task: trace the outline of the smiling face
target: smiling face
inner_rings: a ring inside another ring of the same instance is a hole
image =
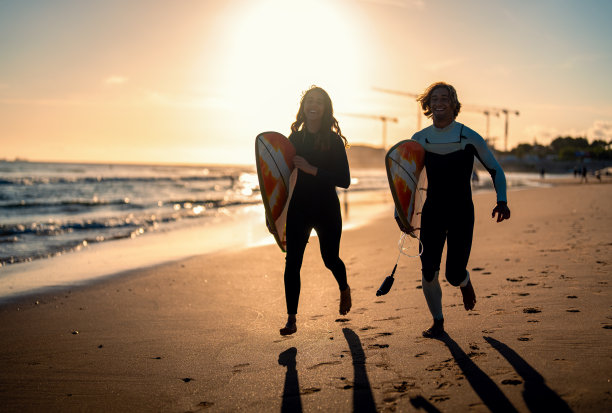
[[[446,87],[438,87],[431,94],[430,106],[432,113],[434,125],[439,128],[442,128],[449,125],[455,119],[455,106],[452,101],[449,91]]]
[[[320,127],[321,121],[325,112],[325,98],[321,92],[317,90],[312,90],[305,96],[304,101],[303,110],[306,123],[308,127],[311,132],[316,132],[316,130],[311,129]]]

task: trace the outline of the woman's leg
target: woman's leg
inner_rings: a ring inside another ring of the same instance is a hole
[[[301,285],[300,278],[300,272],[304,253],[312,227],[309,225],[306,215],[298,209],[294,208],[290,208],[288,212],[286,228],[286,258],[284,277],[285,292],[287,309],[287,313],[291,315],[297,314],[298,303],[299,299]]]
[[[335,201],[327,210],[321,212],[319,219],[315,227],[319,240],[321,255],[325,265],[333,274],[340,290],[340,304],[339,313],[344,315],[349,312],[352,305],[349,286],[347,280],[346,268],[339,256],[339,249],[342,230],[342,222],[339,202]]]

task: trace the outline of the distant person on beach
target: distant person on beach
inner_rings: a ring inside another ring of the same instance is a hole
[[[433,124],[414,134],[412,138],[425,148],[425,168],[428,181],[427,196],[422,212],[420,235],[422,244],[421,262],[422,266],[422,288],[430,311],[433,317],[433,325],[423,332],[423,336],[430,338],[444,334],[442,304],[442,290],[438,279],[443,247],[447,243],[446,278],[451,285],[460,287],[465,310],[472,310],[477,302],[467,266],[471,249],[474,221],[474,211],[470,181],[475,156],[492,176],[497,196],[497,203],[492,212],[492,217],[497,216],[497,223],[510,218],[510,211],[507,205],[505,174],[484,140],[479,134],[455,120],[461,108],[455,88],[443,82],[431,84],[418,98],[425,115],[433,119]],[[409,232],[398,219],[401,231]]]
[[[586,166],[582,166],[581,173],[581,178],[580,182],[581,184],[584,180],[584,183],[588,183],[587,174],[588,171]]]
[[[289,205],[286,226],[286,259],[284,276],[285,292],[288,317],[285,327],[280,329],[280,335],[288,335],[297,332],[296,317],[300,292],[300,272],[304,253],[312,228],[317,232],[321,253],[325,266],[330,269],[336,280],[340,291],[340,304],[339,311],[341,315],[347,314],[351,307],[351,297],[344,263],[339,257],[339,248],[342,230],[342,222],[340,204],[335,187],[348,188],[350,183],[350,174],[346,151],[347,139],[342,135],[338,122],[333,115],[333,109],[330,97],[322,88],[313,86],[303,94],[295,122],[291,126],[291,132],[289,139],[296,149],[296,155],[293,160],[295,166],[298,170],[297,181]]]

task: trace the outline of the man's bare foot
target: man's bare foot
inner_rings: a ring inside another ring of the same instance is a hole
[[[284,336],[285,335],[289,335],[294,334],[296,331],[297,333],[296,316],[294,315],[289,315],[288,318],[286,325],[282,328],[280,330],[280,334]]]
[[[464,307],[466,310],[470,310],[474,309],[476,301],[475,293],[470,279],[465,287],[460,287],[461,292],[463,297]]]
[[[443,319],[438,320],[434,319],[433,324],[430,328],[422,332],[423,337],[430,338],[434,338],[439,337],[444,334],[444,329],[443,325],[444,321]]]
[[[352,304],[350,292],[350,287],[347,287],[345,290],[341,291],[340,300],[340,305],[339,312],[341,315],[345,315],[350,311]]]

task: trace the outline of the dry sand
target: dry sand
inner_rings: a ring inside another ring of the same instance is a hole
[[[612,411],[612,279],[612,184],[589,183],[509,192],[512,219],[498,225],[489,218],[495,197],[492,193],[475,195],[476,221],[474,246],[469,266],[478,300],[474,311],[464,311],[459,291],[443,281],[443,301],[448,335],[440,340],[422,338],[420,333],[431,321],[420,287],[419,259],[401,257],[394,287],[388,295],[376,298],[375,291],[396,261],[399,232],[390,214],[367,226],[344,232],[341,250],[353,292],[353,310],[345,317],[338,316],[338,292],[334,279],[321,262],[316,238],[312,238],[304,260],[297,335],[284,338],[277,333],[286,318],[282,278],[284,258],[275,245],[205,255],[148,269],[137,270],[91,286],[1,305],[0,310],[0,411],[171,411],[420,411],[556,411],[597,412]]]

